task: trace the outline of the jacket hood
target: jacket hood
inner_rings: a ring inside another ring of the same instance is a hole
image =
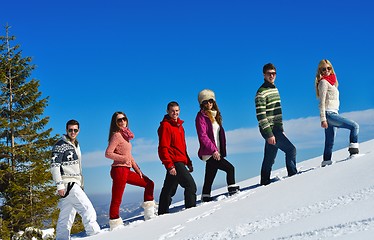
[[[64,134],[61,139],[62,140],[67,143],[71,145],[74,145],[70,140],[68,136],[65,134]],[[76,146],[77,145],[79,145],[79,143],[77,139],[75,139]]]

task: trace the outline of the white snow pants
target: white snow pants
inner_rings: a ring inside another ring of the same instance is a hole
[[[56,229],[56,240],[70,240],[70,231],[72,226],[74,222],[75,216],[77,212],[82,217],[82,221],[87,235],[93,235],[99,232],[100,228],[96,220],[96,212],[91,202],[85,193],[78,184],[74,184],[67,197],[59,199],[58,207],[60,210],[59,216]]]

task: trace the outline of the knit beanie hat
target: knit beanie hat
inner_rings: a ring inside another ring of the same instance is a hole
[[[215,95],[213,91],[208,89],[203,89],[205,90],[200,91],[198,95],[198,98],[199,104],[203,104],[201,103],[205,100],[213,99],[215,102]]]

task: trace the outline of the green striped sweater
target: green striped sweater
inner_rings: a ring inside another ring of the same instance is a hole
[[[255,100],[256,110],[256,116],[259,123],[259,127],[262,134],[268,138],[273,136],[272,130],[275,128],[280,129],[278,130],[283,131],[282,115],[281,102],[279,93],[277,88],[272,84],[266,81],[265,81],[258,90],[256,94]]]

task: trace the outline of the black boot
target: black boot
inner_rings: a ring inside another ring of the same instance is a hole
[[[349,148],[348,150],[350,154],[350,156],[354,155],[359,153],[359,144],[357,143],[351,143],[349,144]]]
[[[349,148],[348,150],[350,154],[350,156],[354,155],[359,153],[359,149],[357,148]]]
[[[265,186],[270,184],[271,182],[271,180],[270,179],[266,179],[266,180],[261,179],[260,184],[261,185]]]
[[[229,186],[228,189],[229,196],[230,196],[240,191],[240,190],[239,186]]]
[[[209,202],[213,200],[211,196],[209,195],[203,194],[201,198],[201,201],[204,202]]]

